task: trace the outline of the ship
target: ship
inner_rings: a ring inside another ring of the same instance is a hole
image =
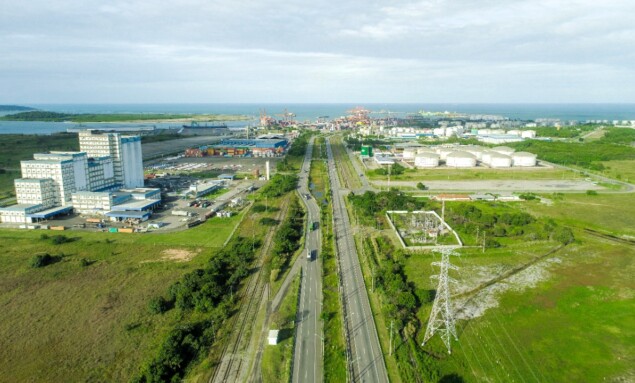
[[[219,124],[215,124],[209,125],[206,123],[203,125],[195,121],[191,121],[193,122],[189,125],[182,125],[183,128],[190,129],[227,129],[228,127],[225,123]]]

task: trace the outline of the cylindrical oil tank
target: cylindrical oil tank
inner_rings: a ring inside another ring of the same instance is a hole
[[[412,148],[405,148],[403,152],[403,157],[404,161],[413,161],[415,157],[416,153],[416,149]]]
[[[422,147],[424,148],[418,148],[416,152],[418,154],[436,153],[432,148],[426,147]]]
[[[491,149],[492,151],[509,156],[511,156],[515,151],[515,149],[505,146],[499,146]]]
[[[469,153],[461,151],[455,151],[448,154],[446,158],[446,165],[449,167],[474,167],[476,164],[476,157]]]
[[[439,147],[437,148],[437,152],[440,156],[441,161],[442,160],[446,160],[448,154],[452,153],[452,152],[456,151],[456,148],[443,147]]]
[[[511,167],[512,165],[512,158],[509,156],[504,154],[496,153],[492,153],[490,156],[490,164],[489,162],[490,167],[495,168],[500,168]]]
[[[517,152],[512,155],[513,166],[524,167],[531,167],[536,166],[537,157],[535,154],[526,152]]]
[[[422,153],[416,155],[414,163],[415,167],[420,168],[424,168],[437,167],[439,164],[439,160],[440,156],[435,153],[430,152],[426,153]]]
[[[532,130],[524,130],[523,132],[522,130],[521,137],[524,138],[535,138],[536,136],[536,131]]]
[[[497,152],[494,152],[490,150],[484,150],[482,154],[481,161],[482,162],[488,165],[491,163],[491,155]]]
[[[461,151],[464,151],[469,153],[475,156],[477,160],[482,160],[482,156],[485,149],[482,147],[474,145],[471,145],[467,146],[461,147]]]

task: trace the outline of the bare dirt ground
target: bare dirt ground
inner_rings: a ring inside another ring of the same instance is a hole
[[[176,249],[167,249],[162,252],[163,256],[161,259],[162,260],[181,262],[187,262],[194,258],[198,254],[201,252],[201,249],[197,249],[193,251],[182,249]]]

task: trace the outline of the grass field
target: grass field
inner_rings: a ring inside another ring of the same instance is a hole
[[[279,311],[273,314],[271,329],[278,329],[281,331],[279,344],[274,346],[267,345],[263,351],[262,362],[262,381],[266,383],[285,382],[289,381],[291,370],[290,370],[294,344],[293,340],[295,328],[295,319],[296,315],[300,282],[300,274],[293,281],[287,293],[280,306]]]
[[[336,163],[341,183],[346,189],[357,189],[362,187],[362,185],[351,162],[350,158],[343,144],[341,135],[331,137],[330,141],[335,163]]]
[[[577,241],[521,272],[479,293],[471,302],[489,308],[473,319],[457,321],[458,342],[454,342],[451,356],[443,351],[444,347],[437,337],[424,347],[437,357],[441,376],[459,376],[466,382],[552,382],[573,381],[596,382],[609,381],[618,382],[634,380],[635,318],[630,314],[635,311],[635,284],[632,277],[635,273],[635,250],[632,246],[589,236],[577,228],[592,227],[616,233],[633,233],[632,197],[627,195],[588,196],[583,195],[567,195],[550,206],[538,203],[525,203],[518,207],[535,214],[554,218],[559,222],[574,228]],[[457,290],[474,283],[485,274],[489,277],[502,274],[506,270],[525,263],[553,248],[556,244],[547,240],[528,243],[508,243],[506,247],[486,250],[484,254],[478,249],[463,249],[453,263],[460,267],[460,271],[451,273],[459,282]],[[439,256],[415,254],[403,260],[408,278],[419,289],[431,289],[435,287],[429,276],[436,273],[430,263]],[[417,315],[426,324],[431,306],[425,304]]]
[[[601,194],[597,195],[575,194],[560,195],[556,199],[549,195],[545,197],[552,199],[553,204],[549,205],[534,202],[523,204],[524,209],[533,214],[555,218],[568,225],[584,228],[590,228],[611,233],[635,236],[635,206],[634,201],[635,195],[630,194]]]
[[[396,175],[392,174],[389,178],[393,181],[415,181],[422,180],[425,184],[425,180],[501,180],[505,179],[534,180],[544,180],[577,179],[584,178],[579,174],[573,171],[551,168],[539,167],[537,168],[513,168],[503,169],[481,168],[463,169],[447,168],[425,169],[405,169],[404,173],[400,175]],[[388,175],[379,175],[371,171],[367,172],[369,179],[374,180],[388,180]]]
[[[635,183],[635,160],[622,160],[620,161],[617,160],[613,161],[605,161],[601,164],[606,167],[602,174],[612,178],[618,179],[626,182]]]
[[[148,315],[149,298],[165,293],[166,288],[184,274],[201,265],[215,249],[222,245],[233,228],[240,221],[240,215],[227,219],[215,218],[192,230],[169,234],[127,234],[63,232],[72,242],[56,245],[49,239],[40,239],[41,234],[56,235],[52,232],[0,230],[0,304],[4,309],[0,314],[0,336],[3,346],[0,350],[0,381],[126,381],[162,341],[164,334],[181,320],[176,310],[160,315]],[[62,256],[61,261],[39,269],[28,267],[33,255],[44,252]],[[188,263],[164,259],[175,249],[194,257]],[[82,266],[82,259],[88,260],[90,265]]]

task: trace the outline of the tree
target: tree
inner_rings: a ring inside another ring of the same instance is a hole
[[[426,190],[426,186],[421,182],[418,182],[416,185],[417,189],[422,190]]]

